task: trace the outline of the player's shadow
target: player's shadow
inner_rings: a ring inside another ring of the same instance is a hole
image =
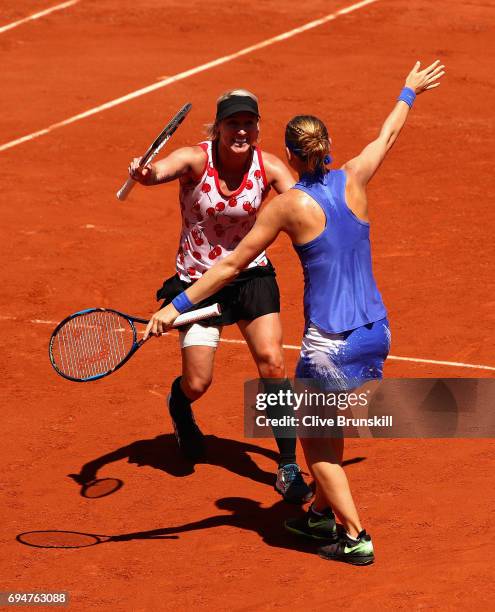
[[[111,541],[147,540],[164,539],[176,534],[228,526],[258,533],[263,542],[270,546],[296,550],[304,552],[315,552],[319,543],[311,540],[294,536],[287,532],[283,527],[284,520],[302,514],[302,511],[280,500],[270,507],[262,508],[260,502],[242,497],[227,497],[217,500],[215,505],[221,510],[227,510],[231,514],[219,514],[196,521],[153,530],[112,536]]]
[[[179,451],[174,434],[162,434],[153,439],[139,440],[103,455],[84,464],[78,474],[69,474],[78,484],[85,484],[98,478],[98,471],[108,464],[121,460],[126,460],[130,463],[139,466],[146,466],[163,471],[175,477],[183,477],[194,473],[194,464],[184,459]],[[275,482],[276,463],[279,455],[274,451],[249,442],[245,442],[209,435],[205,437],[206,447],[206,458],[202,463],[220,466],[238,475],[272,487]],[[272,460],[275,465],[272,471],[266,471],[259,467],[249,453],[257,454]],[[365,457],[356,457],[344,462],[344,466],[362,461]]]

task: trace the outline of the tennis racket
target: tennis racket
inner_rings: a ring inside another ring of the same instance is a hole
[[[188,114],[192,107],[191,103],[187,103],[177,113],[166,126],[150,146],[146,152],[142,157],[140,162],[139,167],[142,168],[152,161],[170,138]],[[129,177],[116,195],[119,200],[124,201],[137,182],[133,179]]]
[[[143,344],[145,340],[137,338],[138,334],[135,323],[147,325],[149,321],[141,318],[131,316],[112,309],[98,308],[91,308],[74,313],[59,323],[52,334],[49,344],[49,355],[50,361],[56,372],[66,379],[78,382],[86,382],[102,378],[121,368]],[[181,314],[175,320],[174,327],[185,325],[221,314],[219,304],[209,306]]]

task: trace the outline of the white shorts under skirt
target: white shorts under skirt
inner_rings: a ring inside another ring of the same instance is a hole
[[[205,326],[197,323],[192,323],[185,331],[179,330],[179,340],[181,349],[191,346],[208,346],[216,349],[220,340],[223,326]]]

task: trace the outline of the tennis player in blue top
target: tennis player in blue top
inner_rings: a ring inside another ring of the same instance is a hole
[[[275,198],[259,216],[255,225],[231,255],[217,264],[171,303],[152,317],[146,333],[160,334],[168,329],[180,312],[188,310],[232,280],[259,253],[271,244],[282,230],[288,234],[303,266],[305,286],[304,291],[305,328],[296,378],[312,379],[329,389],[350,391],[369,379],[380,379],[389,348],[390,334],[384,305],[372,274],[366,187],[399,135],[417,95],[437,87],[445,71],[439,60],[422,70],[418,61],[407,77],[394,108],[385,121],[377,138],[339,170],[329,170],[331,145],[326,127],[318,118],[308,115],[295,116],[287,125],[285,134],[286,152],[289,165],[299,174],[299,182],[287,192]],[[286,521],[285,526],[290,532],[328,542],[318,550],[321,557],[365,566],[375,561],[371,538],[362,527],[346,475],[342,467],[343,438],[306,437],[301,439],[307,463],[316,481],[316,494],[312,505],[303,517]],[[342,527],[338,529],[335,517],[340,520]]]

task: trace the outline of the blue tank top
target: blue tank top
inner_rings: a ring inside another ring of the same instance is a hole
[[[334,170],[318,177],[307,175],[303,176],[293,188],[298,189],[310,195],[322,208],[326,217],[326,225],[322,233],[308,243],[294,246],[299,256],[304,272],[304,308],[306,328],[312,323],[327,333],[341,333],[381,319],[386,316],[386,310],[372,273],[371,252],[369,237],[369,223],[359,220],[346,204],[345,197],[346,176],[344,170]]]

